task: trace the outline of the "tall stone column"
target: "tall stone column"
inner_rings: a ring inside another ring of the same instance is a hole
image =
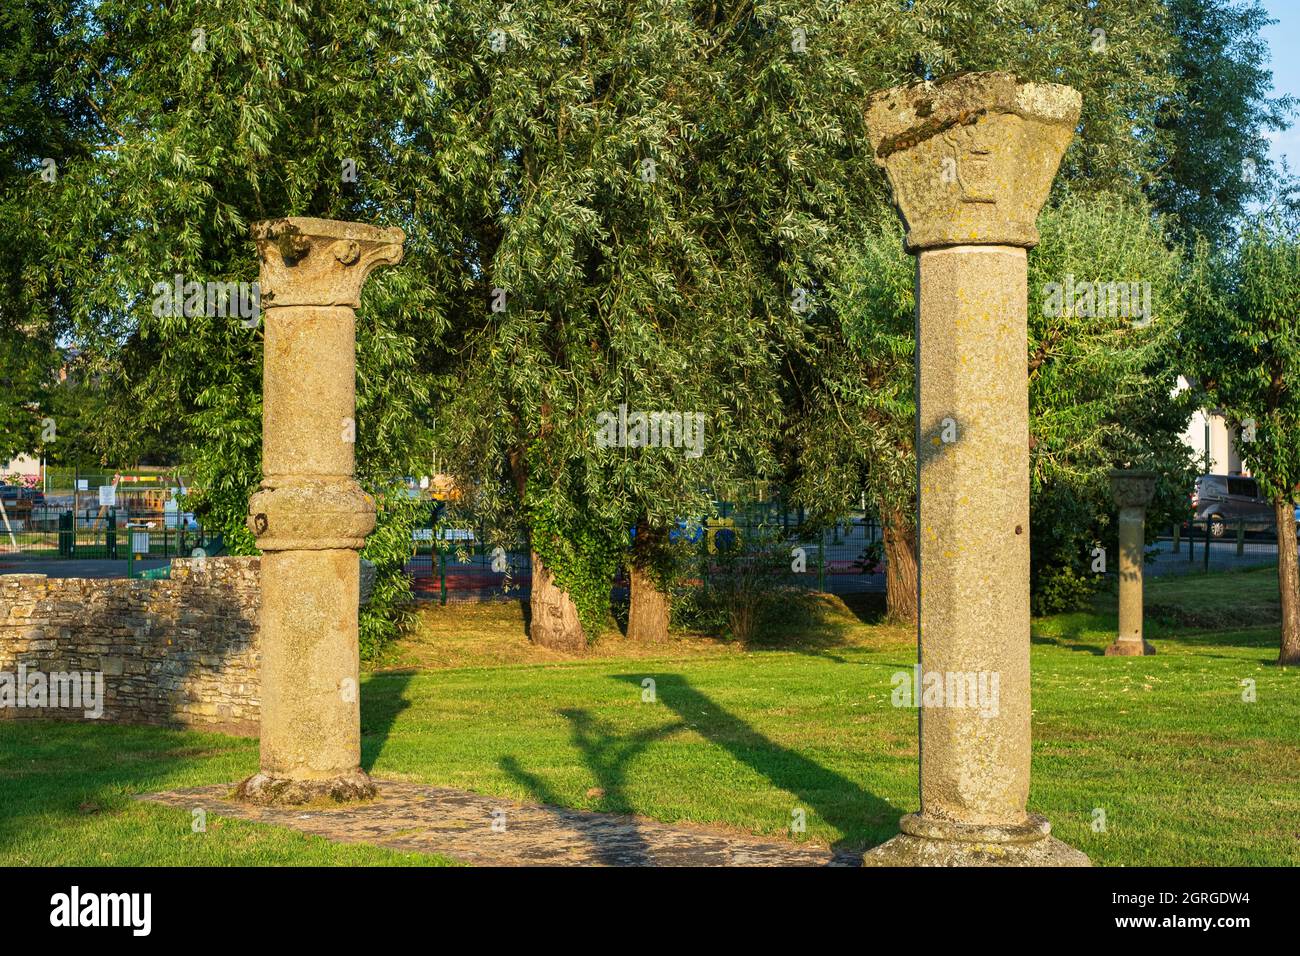
[[[1111,487],[1118,510],[1118,533],[1119,623],[1117,640],[1105,649],[1105,656],[1139,656],[1155,654],[1155,648],[1143,639],[1143,571],[1145,543],[1145,512],[1154,497],[1157,474],[1153,472],[1115,469],[1110,472]]]
[[[400,262],[405,237],[400,229],[309,218],[291,218],[255,223],[253,233],[260,259],[261,306],[265,327],[263,389],[263,481],[249,503],[249,524],[262,551],[260,772],[240,784],[237,796],[256,803],[297,804],[319,799],[340,801],[372,797],[376,788],[360,767],[358,610],[360,550],[375,523],[375,503],[354,480],[355,404],[355,312],[365,278],[377,266]]]
[[[866,854],[865,865],[1088,865],[1086,856],[1049,836],[1049,821],[1026,810],[1030,778],[1029,436],[1027,378],[1027,250],[1038,242],[1035,221],[1078,120],[1082,98],[1068,86],[1020,84],[1009,74],[983,73],[886,90],[872,98],[866,115],[877,163],[883,165],[906,225],[908,250],[918,255],[918,535],[920,578],[919,659],[920,812],[903,817],[900,835]]]

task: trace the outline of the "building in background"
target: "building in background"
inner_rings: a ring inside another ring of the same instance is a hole
[[[21,455],[0,465],[0,475],[28,479],[27,483],[40,487],[43,477],[43,459],[32,457],[28,455]]]
[[[1207,473],[1221,475],[1250,475],[1249,469],[1245,468],[1237,448],[1238,429],[1229,423],[1221,413],[1213,409],[1201,408],[1194,413],[1183,436],[1184,443],[1202,460],[1207,458],[1210,464]],[[1180,376],[1175,395],[1191,387],[1187,379]]]

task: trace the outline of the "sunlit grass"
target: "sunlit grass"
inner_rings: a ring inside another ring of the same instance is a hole
[[[589,660],[566,660],[527,645],[517,604],[435,609],[395,659],[416,667],[372,673],[363,684],[363,762],[374,774],[513,798],[712,825],[856,850],[893,836],[899,815],[917,808],[916,712],[891,706],[892,675],[914,663],[913,635],[906,629],[876,625],[831,599],[771,633],[762,651],[689,638],[645,650],[608,634]],[[1261,621],[1277,579],[1268,571],[1148,582],[1148,606],[1180,608],[1172,624],[1157,610],[1147,631],[1159,654],[1145,658],[1104,658],[1100,652],[1114,637],[1113,599],[1102,598],[1096,612],[1039,619],[1033,628],[1034,756],[1031,808],[1050,817],[1056,834],[1104,865],[1300,864],[1300,674],[1273,666],[1279,637],[1275,622],[1200,631],[1187,623],[1237,605],[1246,621]],[[338,844],[262,826],[224,820],[198,836],[183,812],[132,802],[130,794],[241,778],[256,767],[256,741],[185,732],[9,721],[0,724],[0,863],[202,864],[426,862],[424,858]],[[795,809],[804,810],[807,834],[789,833]]]

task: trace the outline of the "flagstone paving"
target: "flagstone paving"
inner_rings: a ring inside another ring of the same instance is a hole
[[[231,785],[216,785],[143,795],[138,799],[192,811],[199,807],[209,815],[225,816],[289,827],[337,841],[369,843],[401,851],[441,855],[466,863],[489,866],[856,866],[861,856],[815,846],[750,836],[701,826],[672,826],[638,817],[526,804],[451,789],[377,779],[378,798],[363,803],[310,809],[254,806],[230,800]]]

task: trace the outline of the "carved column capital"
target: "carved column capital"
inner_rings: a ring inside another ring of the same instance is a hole
[[[1110,484],[1116,505],[1120,508],[1136,507],[1144,509],[1149,506],[1154,496],[1158,476],[1157,472],[1122,469],[1112,469],[1109,473]]]
[[[908,227],[907,244],[910,251],[953,245],[1004,245],[1030,248],[1038,242],[1035,220],[1048,194],[1062,156],[1073,137],[1082,106],[1079,92],[1063,85],[1020,83],[1009,73],[969,73],[936,83],[918,83],[882,91],[871,98],[867,110],[867,124],[876,162],[885,168],[896,202]]]
[[[260,260],[260,299],[264,307],[304,305],[358,307],[361,289],[370,272],[378,266],[399,264],[403,254],[404,232],[398,228],[303,217],[289,217],[255,223],[252,229]]]

